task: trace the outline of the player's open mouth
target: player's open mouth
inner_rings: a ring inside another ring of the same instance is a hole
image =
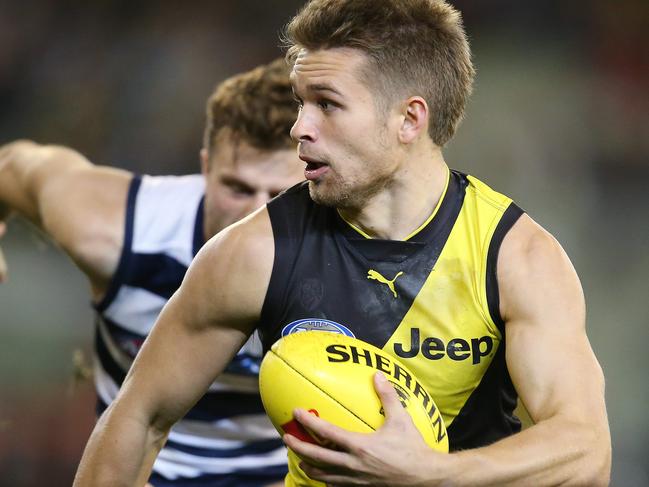
[[[319,178],[327,172],[329,168],[328,164],[300,155],[301,159],[306,162],[305,172],[304,172],[306,180],[314,180]]]

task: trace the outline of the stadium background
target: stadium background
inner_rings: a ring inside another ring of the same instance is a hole
[[[562,242],[580,274],[589,306],[589,337],[607,376],[607,400],[614,446],[613,486],[649,486],[648,366],[649,314],[647,275],[649,270],[649,198],[649,5],[645,0],[594,0],[587,2],[493,0],[486,2],[459,0],[452,2],[463,11],[478,71],[476,87],[463,127],[445,153],[450,166],[473,173],[512,197]],[[18,137],[72,145],[94,161],[154,174],[196,172],[202,133],[204,101],[217,81],[279,55],[277,31],[303,2],[296,0],[250,0],[174,2],[0,0],[0,144]],[[26,225],[15,219],[3,243],[10,270],[9,282],[0,287],[0,486],[69,485],[93,420],[92,384],[82,379],[83,363],[88,363],[93,326],[85,282],[62,255]]]

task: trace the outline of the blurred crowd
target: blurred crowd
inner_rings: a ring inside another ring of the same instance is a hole
[[[0,4],[0,128],[1,139],[22,136],[74,145],[100,161],[146,171],[189,172],[195,168],[186,157],[195,151],[202,122],[202,101],[213,85],[221,78],[280,54],[278,33],[282,26],[302,4],[301,0],[161,2],[85,1],[3,0]],[[571,68],[582,73],[585,94],[591,97],[584,125],[597,133],[597,169],[606,180],[622,168],[646,174],[649,149],[649,96],[649,45],[646,41],[649,7],[641,0],[575,2],[495,0],[490,2],[454,1],[463,14],[476,52],[491,42],[508,50],[525,50],[531,60],[542,66],[554,52],[576,64]],[[478,68],[484,63],[477,57]]]

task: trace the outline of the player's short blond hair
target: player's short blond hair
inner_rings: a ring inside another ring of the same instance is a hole
[[[220,131],[228,129],[232,136],[261,150],[270,150],[292,148],[296,146],[290,137],[290,130],[296,119],[297,109],[289,81],[290,68],[284,59],[278,59],[249,71],[232,77],[219,84],[209,98],[206,105],[206,125],[204,133],[204,146],[211,154]]]
[[[345,47],[358,49],[367,55],[370,61],[362,74],[364,83],[376,93],[378,105],[386,109],[398,100],[412,96],[422,96],[430,107],[429,135],[438,146],[442,146],[452,138],[462,118],[475,76],[469,45],[459,12],[443,0],[310,0],[285,28],[284,39],[288,47],[287,59],[293,61],[302,47],[311,50]]]

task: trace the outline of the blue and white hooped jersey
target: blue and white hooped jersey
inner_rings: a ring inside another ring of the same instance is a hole
[[[191,261],[203,243],[203,211],[204,181],[201,175],[135,177],[129,188],[124,246],[117,270],[105,298],[96,305],[95,376],[99,412],[103,411],[114,398],[135,356],[166,302],[178,288]],[[154,465],[154,473],[169,480],[202,477],[213,479],[228,474],[281,479],[286,471],[286,451],[281,440],[264,413],[258,389],[258,374],[262,351],[260,340],[255,333],[206,394],[172,430]]]

